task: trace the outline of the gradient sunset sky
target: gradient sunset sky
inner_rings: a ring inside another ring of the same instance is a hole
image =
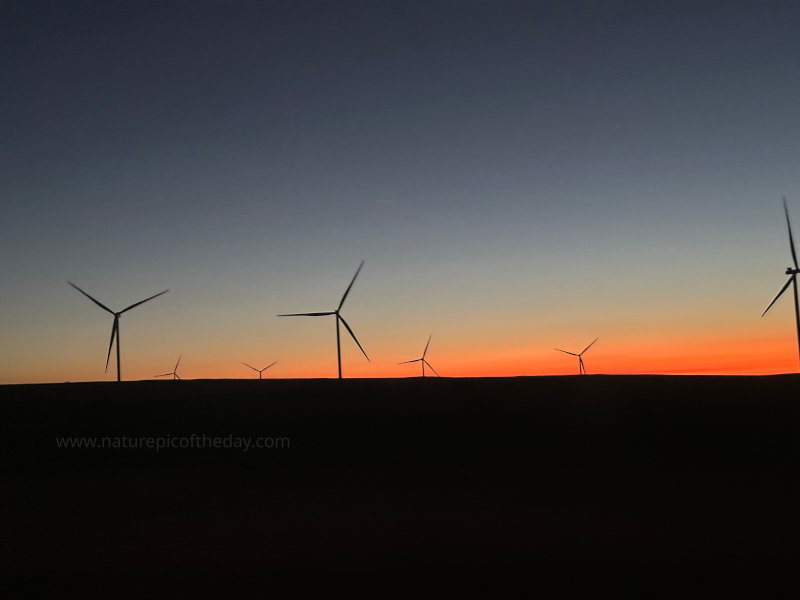
[[[429,362],[444,376],[574,374],[578,361],[552,349],[578,350],[601,337],[585,357],[588,373],[773,373],[799,369],[790,293],[761,319],[760,314],[783,284],[790,256],[781,200],[784,195],[800,235],[800,6],[795,2],[382,2],[36,1],[3,2],[0,8],[0,189],[3,209],[0,224],[0,383],[115,379],[113,364],[103,373],[112,318],[66,284],[69,280],[117,310],[167,288],[171,292],[124,315],[121,321],[123,379],[142,379],[171,370],[180,353],[182,378],[258,377],[240,362],[260,367],[278,360],[266,377],[333,377],[337,374],[333,318],[276,318],[278,313],[334,310],[362,258],[367,261],[342,311],[372,360],[369,365],[346,334],[342,341],[345,377],[415,377],[420,366],[396,363],[419,357],[430,333]]]

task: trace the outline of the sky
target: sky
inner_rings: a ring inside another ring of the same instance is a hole
[[[792,2],[306,1],[8,1],[0,5],[0,332],[0,383],[110,380],[116,377],[113,363],[104,371],[113,318],[67,284],[71,281],[116,311],[167,288],[170,292],[123,315],[120,322],[123,379],[146,379],[171,370],[180,354],[182,378],[257,378],[242,362],[260,367],[279,361],[264,377],[336,377],[334,318],[277,318],[280,313],[334,310],[361,260],[366,262],[341,311],[372,361],[341,330],[344,377],[405,377],[419,375],[419,365],[397,365],[420,356],[430,334],[429,361],[442,376],[500,376],[578,373],[577,359],[553,350],[578,351],[600,337],[584,358],[588,373],[699,373],[754,374],[798,371],[798,348],[790,293],[760,316],[784,282],[791,261],[781,199],[785,196],[800,236],[800,46],[800,6]]]

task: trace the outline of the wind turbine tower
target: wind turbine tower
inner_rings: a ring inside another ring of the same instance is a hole
[[[597,338],[587,346],[584,350],[579,353],[575,353],[555,348],[555,350],[574,356],[578,357],[579,361],[579,375],[585,375],[586,371],[582,356],[599,338]]]
[[[114,316],[105,370],[107,372],[112,347],[116,339],[117,382],[121,382],[119,323],[121,315],[134,308],[168,292],[170,290],[165,290],[143,300],[133,304],[117,312],[113,311],[93,297],[71,282],[67,282],[74,288],[88,298],[98,306]]]
[[[178,360],[172,372],[153,376],[156,377],[167,377],[171,375],[173,376],[173,380],[178,380],[182,379],[178,376],[177,371],[179,365],[182,357],[182,355],[180,355]]]
[[[345,301],[352,287],[364,264],[362,260],[355,274],[343,295],[337,308],[332,311],[304,313],[281,314],[276,316],[282,317],[305,316],[311,317],[330,316],[335,316],[336,328],[337,360],[338,364],[338,378],[342,380],[341,357],[340,332],[340,323],[344,326],[355,342],[367,360],[371,362],[369,358],[345,319],[341,316],[340,312]]]
[[[422,377],[425,378],[425,368],[426,364],[439,378],[440,376],[430,364],[426,359],[426,356],[431,339],[432,336],[430,336],[424,350],[422,357],[412,360],[404,361],[397,364],[407,364],[416,362],[420,362],[422,367]]]
[[[261,369],[258,369],[248,364],[243,362],[242,364],[259,373],[259,381],[260,379],[261,381],[263,372],[271,367],[277,363],[277,360],[269,365]]]
[[[787,267],[784,273],[790,277],[772,301],[762,313],[762,317],[765,315],[791,284],[793,288],[795,318],[798,342],[798,350],[800,353],[800,308],[798,304],[798,299],[797,276],[800,271],[790,223],[787,204],[784,196],[783,202],[788,232],[791,255],[794,266]]]

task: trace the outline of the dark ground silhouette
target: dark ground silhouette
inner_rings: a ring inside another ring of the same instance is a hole
[[[396,588],[585,591],[606,587],[653,594],[681,591],[787,591],[796,588],[800,446],[797,440],[799,377],[574,376],[494,379],[306,380],[144,382],[0,386],[0,407],[4,429],[2,462],[5,565],[15,585],[90,588],[126,581],[123,591],[140,591],[154,585],[223,590],[254,585],[265,591],[347,588],[379,596]],[[288,447],[263,449],[57,449],[55,436],[187,437],[191,435],[288,438]]]

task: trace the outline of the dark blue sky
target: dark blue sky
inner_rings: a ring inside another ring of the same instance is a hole
[[[0,322],[32,356],[5,348],[0,380],[20,378],[54,326],[71,338],[94,316],[63,282],[70,278],[121,304],[170,286],[175,313],[153,316],[177,324],[168,350],[203,344],[189,334],[218,323],[234,343],[256,327],[276,353],[298,326],[274,323],[271,315],[288,309],[323,308],[337,297],[360,258],[367,258],[361,314],[372,345],[382,349],[381,326],[392,343],[406,344],[404,314],[420,324],[408,343],[438,326],[461,348],[469,338],[458,320],[483,308],[499,315],[497,323],[484,316],[475,336],[496,348],[511,334],[510,347],[551,346],[551,329],[579,342],[599,329],[639,332],[649,311],[667,315],[676,305],[702,313],[706,324],[722,313],[748,315],[778,286],[785,253],[779,201],[785,193],[800,215],[798,111],[800,104],[800,6],[789,2],[28,2],[3,2],[0,43],[0,189],[3,199],[0,262],[9,290],[0,301]],[[265,313],[240,331],[235,321],[247,297]],[[778,316],[764,328],[766,336],[786,329]],[[739,298],[720,308],[721,289]],[[581,321],[560,313],[573,304]],[[99,363],[91,353],[75,364]],[[674,332],[680,311],[664,326]],[[207,360],[220,345],[208,341]]]

